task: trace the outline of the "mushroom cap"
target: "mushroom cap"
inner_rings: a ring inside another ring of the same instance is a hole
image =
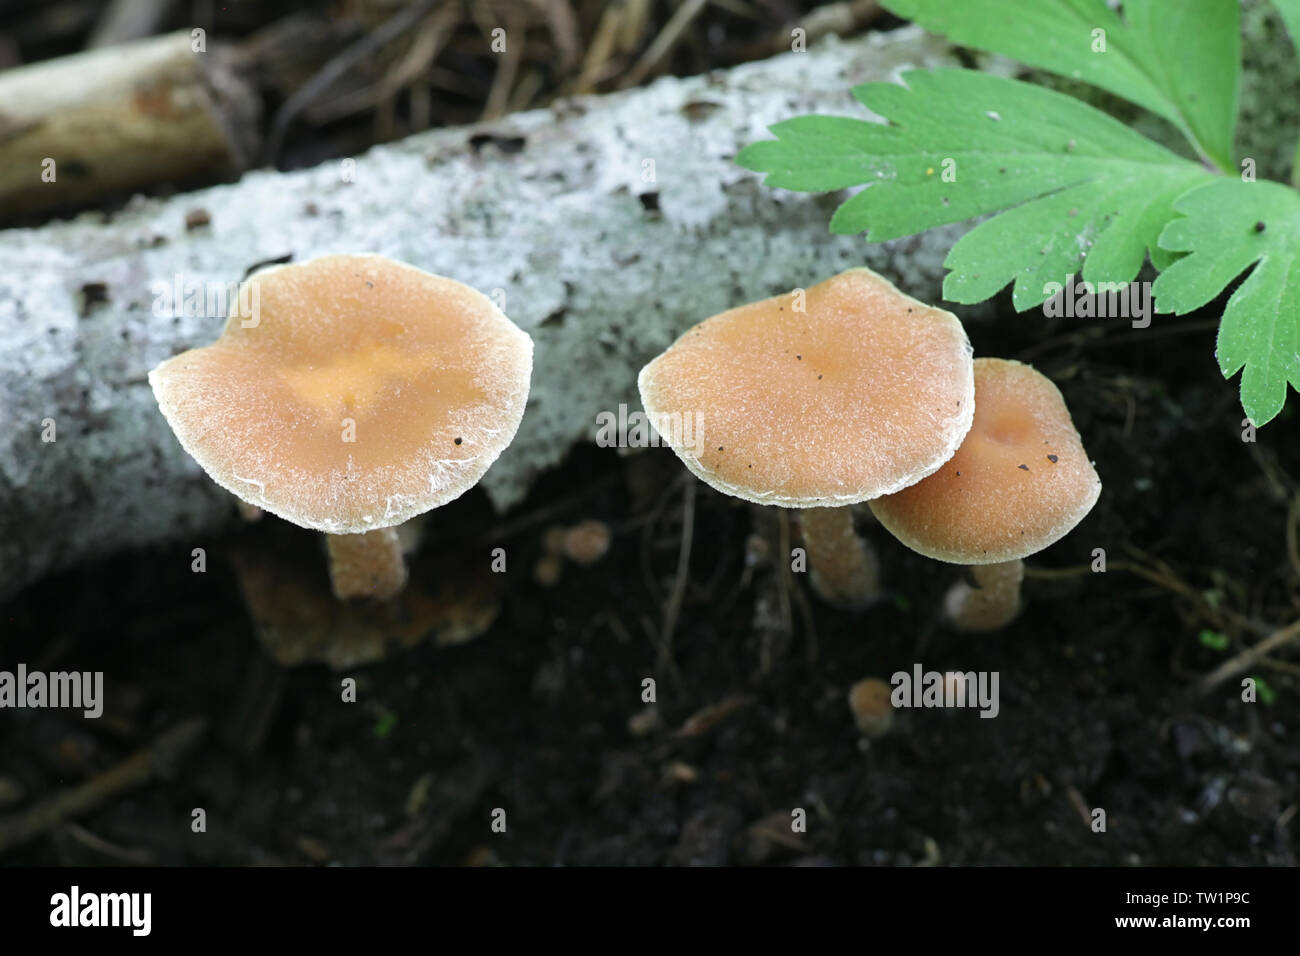
[[[532,368],[532,340],[485,296],[463,284],[377,255],[333,255],[261,271],[246,279],[218,341],[165,360],[148,375],[160,408],[184,448],[218,484],[242,499],[299,525],[332,533],[357,533],[392,526],[453,500],[474,485],[513,438],[524,412]]]
[[[935,560],[964,565],[994,564],[1024,558],[1053,544],[1084,519],[1099,497],[1102,484],[1087,455],[1059,390],[1048,378],[1027,365],[1010,360],[983,358],[974,361],[976,395],[973,426],[955,455],[934,474],[909,488],[869,503],[882,525],[909,548]]]
[[[863,501],[904,488],[937,470],[955,451],[972,422],[974,389],[971,350],[964,328],[953,314],[911,299],[870,269],[857,267],[807,289],[799,312],[800,290],[733,309],[697,324],[641,370],[638,381],[642,402],[656,430],[695,475],[715,489],[751,502],[792,507],[838,506]]]

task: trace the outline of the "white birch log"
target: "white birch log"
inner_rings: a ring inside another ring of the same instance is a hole
[[[353,251],[380,252],[504,297],[504,309],[537,342],[532,396],[517,438],[481,483],[499,509],[521,501],[534,475],[561,462],[574,443],[594,440],[597,412],[639,408],[634,381],[641,365],[692,324],[731,306],[813,283],[852,265],[869,264],[921,298],[938,299],[944,255],[959,231],[948,229],[882,245],[828,234],[828,218],[842,196],[808,196],[768,189],[731,158],[775,121],[809,112],[863,116],[849,91],[857,83],[891,79],[903,68],[952,64],[943,41],[908,28],[842,43],[829,37],[800,52],[696,78],[661,80],[641,90],[571,101],[477,127],[434,130],[344,161],[294,173],[251,172],[237,182],[163,200],[138,200],[107,221],[98,214],[0,236],[0,597],[53,570],[121,550],[189,539],[235,520],[234,504],[181,449],[157,409],[145,375],[159,360],[214,339],[225,319],[216,301],[188,315],[185,295],[227,289],[259,261]]]

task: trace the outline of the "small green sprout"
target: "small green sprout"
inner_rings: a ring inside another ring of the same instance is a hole
[[[1226,650],[1229,645],[1229,638],[1221,632],[1208,629],[1202,629],[1198,635],[1198,639],[1202,646],[1212,650],[1221,652]]]

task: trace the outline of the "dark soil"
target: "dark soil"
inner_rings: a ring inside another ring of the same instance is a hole
[[[580,449],[511,516],[497,517],[477,492],[437,512],[425,548],[487,564],[486,534],[495,529],[509,560],[499,618],[485,634],[458,648],[422,646],[340,676],[318,665],[282,672],[262,652],[225,556],[234,543],[292,534],[313,561],[313,536],[270,520],[208,543],[209,572],[190,572],[190,547],[127,556],[42,583],[2,608],[5,662],[104,670],[109,702],[99,722],[55,711],[9,711],[0,724],[0,771],[21,812],[100,773],[188,717],[207,718],[207,736],[159,777],[6,856],[6,863],[153,861],[167,863],[691,864],[695,863],[972,864],[1295,864],[1298,771],[1295,650],[1247,671],[1266,680],[1273,702],[1242,703],[1238,675],[1200,696],[1193,681],[1298,614],[1300,572],[1287,552],[1288,513],[1300,468],[1293,415],[1242,442],[1236,383],[1223,383],[1213,363],[1213,331],[1195,316],[1132,330],[1120,320],[1059,320],[1005,310],[1003,319],[970,327],[977,353],[1027,358],[1060,384],[1105,485],[1099,505],[1076,531],[1033,561],[1026,612],[1002,633],[970,637],[945,630],[935,611],[958,570],[921,559],[869,524],[886,566],[891,601],[863,613],[842,613],[817,602],[797,580],[790,636],[768,622],[779,578],[762,563],[746,574],[746,537],[777,526],[778,511],[748,507],[697,484],[687,590],[668,659],[658,643],[679,554],[686,475],[666,448],[624,458],[610,450]],[[857,679],[911,669],[918,661],[928,670],[998,670],[1002,697],[996,720],[969,710],[903,710],[887,738],[860,743],[844,698]],[[558,587],[542,588],[530,573],[547,526],[592,518],[611,524],[615,545],[598,565],[566,568]],[[642,714],[643,679],[656,680],[658,723]],[[1226,633],[1232,646],[1219,652],[1197,640],[1202,629]],[[357,704],[340,702],[340,677],[357,678]],[[1107,573],[1090,572],[1093,548],[1106,549]],[[806,810],[807,833],[789,832],[793,809]],[[191,810],[206,810],[207,834],[191,832]],[[1088,825],[1092,808],[1106,810],[1105,833]],[[506,810],[507,832],[492,832],[493,809]]]

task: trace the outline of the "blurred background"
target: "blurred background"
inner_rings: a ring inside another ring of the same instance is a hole
[[[204,94],[189,98],[189,108],[211,120],[163,162],[156,142],[146,155],[139,146],[149,130],[124,133],[111,145],[122,152],[115,162],[101,154],[99,165],[116,167],[94,188],[62,201],[60,211],[111,201],[138,189],[153,194],[229,178],[250,167],[302,168],[433,127],[463,124],[549,104],[560,97],[629,89],[666,74],[694,75],[790,49],[790,27],[797,21],[811,41],[832,31],[844,35],[898,23],[871,0],[818,5],[794,0],[688,0],[684,3],[638,0],[606,3],[589,0],[349,0],[311,3],[294,0],[107,0],[0,0],[0,76],[13,67],[49,61],[65,66],[34,92],[50,103],[28,104],[24,112],[76,103],[81,84],[132,83],[139,89],[192,81]],[[0,216],[36,221],[22,198],[1,189]],[[203,43],[202,78],[186,76],[197,67],[181,54]],[[109,51],[104,59],[61,59],[92,51]],[[0,135],[15,122],[0,112]],[[178,117],[157,115],[157,122],[174,126]],[[13,90],[0,81],[0,104]]]

